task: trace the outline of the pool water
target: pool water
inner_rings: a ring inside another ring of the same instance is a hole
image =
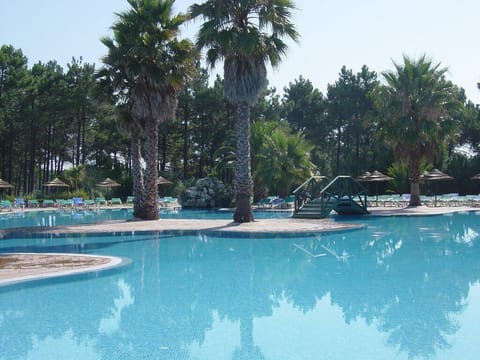
[[[75,210],[61,210],[27,211],[17,210],[7,213],[0,213],[0,229],[11,228],[44,226],[48,227],[57,226],[83,224],[117,220],[125,220],[133,218],[133,208],[117,208],[115,209]],[[200,210],[183,209],[176,211],[161,210],[159,218],[170,219],[233,219],[233,211],[211,210]],[[254,217],[257,219],[291,217],[292,211],[254,211]]]
[[[201,234],[189,236],[170,235],[166,233],[129,233],[112,235],[39,236],[0,240],[0,252],[79,252],[127,257],[133,261],[128,266],[105,272],[0,287],[0,359],[317,359],[335,360],[354,359],[376,360],[395,359],[478,359],[480,324],[480,213],[460,213],[448,216],[402,217],[366,217],[348,220],[366,224],[363,229],[311,236],[285,237],[224,237]]]

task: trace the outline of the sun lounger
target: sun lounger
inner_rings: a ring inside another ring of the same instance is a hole
[[[71,206],[72,202],[71,200],[61,199],[57,199],[55,203],[57,207],[61,208],[65,208]]]
[[[122,205],[122,202],[120,198],[112,198],[110,201],[110,205]]]
[[[89,208],[93,206],[95,206],[95,200],[90,199],[86,199],[85,201],[84,199],[84,203],[87,208]]]
[[[54,201],[51,199],[44,199],[42,202],[42,207],[54,207],[55,205]]]
[[[283,207],[285,203],[285,199],[281,198],[276,198],[271,201],[272,208],[281,208]]]
[[[273,201],[279,198],[277,197],[279,196],[268,196],[268,197],[261,199],[258,203],[258,207],[264,208],[269,207],[270,209],[273,205]]]
[[[8,200],[4,200],[0,201],[0,210],[4,210],[11,211],[13,207],[12,203]]]
[[[166,196],[158,199],[158,205],[161,207],[180,207],[179,202],[178,204],[178,199],[173,197]]]
[[[75,197],[73,198],[72,199],[72,207],[75,208],[84,208],[85,206],[85,204],[82,198],[80,197]]]
[[[106,201],[104,197],[96,197],[95,199],[95,203],[98,205],[106,205]]]
[[[31,199],[27,201],[27,206],[30,208],[35,208],[39,207],[39,203],[37,199]]]
[[[16,198],[14,201],[14,207],[17,208],[25,208],[26,204],[24,199],[22,198]]]

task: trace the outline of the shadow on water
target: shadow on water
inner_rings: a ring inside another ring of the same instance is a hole
[[[86,239],[81,247],[82,251],[129,257],[134,261],[127,271],[79,282],[50,283],[32,287],[16,286],[13,291],[0,292],[0,346],[4,359],[22,359],[37,349],[39,344],[53,338],[81,343],[100,358],[113,360],[112,349],[122,358],[190,359],[192,347],[205,345],[215,358],[227,345],[216,347],[206,340],[219,321],[239,324],[239,338],[226,353],[216,358],[247,359],[267,359],[254,326],[262,319],[271,318],[286,303],[301,314],[312,314],[325,298],[340,310],[345,323],[350,324],[361,319],[386,337],[386,346],[410,359],[432,359],[440,352],[451,347],[449,340],[462,325],[452,320],[464,311],[471,286],[480,280],[479,243],[480,224],[477,214],[462,214],[453,216],[404,218],[395,217],[366,221],[368,227],[353,232],[294,238],[271,237],[257,238],[219,238],[200,234],[185,236],[148,235]],[[73,243],[53,245],[46,239],[33,239],[46,244],[31,244],[38,249],[78,251],[75,238],[66,237],[63,241]],[[313,339],[330,325],[325,321],[316,323],[316,333],[301,335]],[[276,342],[278,348],[285,346],[284,358],[289,359],[287,343]],[[26,250],[31,239],[19,239]],[[314,358],[320,354],[309,354]]]

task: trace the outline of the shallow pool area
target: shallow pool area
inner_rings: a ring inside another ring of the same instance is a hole
[[[367,225],[361,229],[310,236],[219,236],[201,233],[186,236],[164,233],[136,233],[60,235],[34,235],[0,240],[0,252],[58,252],[95,254],[131,258],[129,265],[112,270],[0,287],[0,359],[40,359],[71,358],[73,353],[80,359],[364,359],[477,359],[480,348],[478,340],[480,308],[480,214],[474,211],[440,216],[396,217],[377,217],[348,219]]]

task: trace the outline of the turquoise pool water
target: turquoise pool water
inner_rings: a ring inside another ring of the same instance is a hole
[[[469,360],[478,359],[480,326],[480,213],[461,213],[448,216],[402,217],[348,219],[367,225],[364,229],[304,237],[221,237],[202,234],[183,236],[156,233],[89,236],[39,236],[0,240],[0,252],[78,252],[129,257],[133,262],[128,266],[107,272],[0,287],[0,359],[284,359],[369,360],[402,359]]]
[[[47,227],[78,224],[83,224],[116,220],[124,220],[133,218],[133,208],[117,208],[115,209],[77,210],[56,210],[34,211],[26,211],[18,210],[9,213],[5,212],[0,214],[0,229],[24,227],[47,226]],[[161,211],[160,217],[167,219],[232,219],[234,214],[230,211],[210,210],[195,210],[183,209],[176,211]],[[255,211],[254,216],[259,219],[272,218],[282,218],[291,216],[291,211]]]

